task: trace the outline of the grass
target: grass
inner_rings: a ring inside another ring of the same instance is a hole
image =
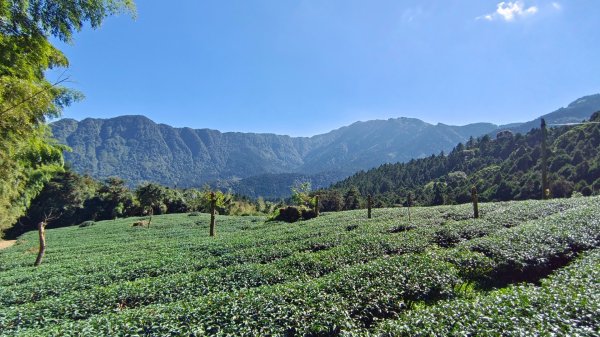
[[[582,334],[599,330],[597,280],[586,276],[600,261],[596,248],[600,245],[600,197],[480,204],[481,219],[472,219],[470,205],[413,208],[410,223],[404,209],[375,209],[372,219],[366,219],[366,210],[322,214],[319,218],[297,223],[267,222],[261,217],[217,217],[217,237],[208,237],[209,216],[180,214],[154,216],[150,229],[131,226],[137,218],[98,222],[92,226],[55,229],[47,231],[48,247],[44,263],[34,269],[37,240],[35,231],[23,235],[13,247],[0,251],[0,335],[38,336],[43,335],[232,335],[241,336],[274,335],[428,335],[435,331],[458,335],[485,327],[486,334],[494,335],[505,329],[515,332]],[[568,310],[547,314],[553,298],[569,304]],[[516,317],[508,327],[504,312],[509,312]],[[483,323],[478,316],[483,311],[490,312]],[[578,321],[573,318],[578,312],[589,316]],[[536,319],[520,319],[522,313]]]

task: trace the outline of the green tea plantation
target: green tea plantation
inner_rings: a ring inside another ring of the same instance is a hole
[[[412,208],[410,222],[406,208],[374,209],[372,219],[367,219],[366,210],[321,214],[319,218],[290,224],[257,217],[217,217],[217,237],[208,237],[209,214],[155,216],[149,228],[132,226],[137,217],[48,230],[46,257],[40,268],[32,267],[37,253],[37,232],[30,232],[20,237],[14,246],[0,251],[0,336],[448,336],[600,336],[600,197],[582,198],[480,204],[480,219],[473,219],[471,205]]]

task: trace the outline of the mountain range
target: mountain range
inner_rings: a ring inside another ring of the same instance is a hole
[[[146,117],[137,115],[102,119],[87,118],[81,121],[65,118],[51,124],[55,138],[73,149],[65,154],[65,159],[76,172],[86,173],[100,180],[114,175],[123,178],[132,186],[148,181],[176,187],[196,187],[208,184],[252,196],[279,197],[289,194],[289,187],[297,180],[312,181],[315,188],[327,186],[358,171],[375,167],[385,163],[405,162],[409,160],[449,151],[461,141],[506,129],[521,133],[539,126],[539,119],[524,123],[516,123],[500,126],[490,123],[478,123],[461,126],[427,123],[418,119],[405,117],[359,122],[314,137],[291,137],[286,135],[228,132],[206,129],[176,128],[154,122]],[[590,117],[593,112],[600,110],[600,94],[580,98],[567,106],[543,116],[549,124],[577,122]]]

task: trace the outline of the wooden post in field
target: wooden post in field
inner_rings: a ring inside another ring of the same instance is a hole
[[[478,201],[478,195],[477,190],[475,186],[473,186],[471,190],[472,201],[473,205],[473,210],[474,218],[479,218]]]
[[[319,215],[319,195],[315,195],[315,198],[314,211],[317,218]]]
[[[412,198],[411,193],[408,193],[407,199],[408,215],[409,221],[411,221],[410,206],[411,208]]]
[[[542,177],[542,199],[548,199],[549,195],[548,191],[549,191],[547,176],[547,146],[546,141],[547,135],[546,122],[542,117],[541,122],[541,130],[542,136],[541,145]]]
[[[214,192],[211,192],[210,197],[210,216],[211,214],[210,222],[210,231],[209,235],[212,237],[215,236],[215,223],[216,203],[216,197]]]
[[[368,216],[368,219],[371,219],[372,215],[372,196],[369,194],[367,197]]]

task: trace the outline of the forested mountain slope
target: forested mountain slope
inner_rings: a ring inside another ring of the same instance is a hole
[[[65,158],[78,173],[87,173],[99,179],[118,175],[134,185],[144,181],[152,181],[171,186],[198,186],[214,180],[232,180],[267,174],[290,173],[312,174],[326,172],[335,173],[331,182],[361,169],[373,167],[386,162],[403,161],[449,149],[458,142],[467,139],[471,134],[478,135],[484,134],[496,128],[494,124],[478,124],[463,126],[432,125],[416,119],[405,118],[359,122],[323,135],[308,138],[269,134],[222,132],[206,129],[175,128],[162,124],[157,124],[143,116],[123,116],[110,119],[86,119],[80,122],[70,119],[63,119],[52,125],[54,135],[61,142],[70,146],[74,151],[65,153]]]
[[[264,191],[274,198],[288,195],[290,183],[298,177],[307,177],[319,186],[325,186],[361,170],[369,169],[385,163],[407,162],[412,159],[450,151],[459,142],[466,142],[469,138],[497,132],[504,129],[529,131],[536,122],[499,126],[488,123],[478,123],[461,126],[454,126],[442,124],[433,125],[414,118],[399,118],[358,122],[324,134],[311,137],[292,137],[283,135],[229,132],[206,129],[176,128],[162,124],[157,124],[144,116],[123,116],[109,119],[86,119],[79,122],[71,119],[62,119],[52,124],[53,134],[61,142],[71,147],[74,151],[65,153],[65,158],[76,172],[89,174],[98,180],[117,175],[133,186],[145,181],[155,182],[165,185],[183,187],[201,186],[207,183],[233,188],[237,192],[257,196]],[[545,115],[548,124],[580,121],[600,109],[600,94],[578,99],[567,107]]]
[[[411,161],[407,163],[385,164],[375,169],[360,172],[334,185],[331,189],[343,191],[356,187],[363,196],[369,194],[375,196],[379,205],[390,205],[405,202],[407,196],[410,192],[418,204],[464,203],[470,201],[470,188],[475,185],[479,191],[480,200],[489,201],[541,198],[541,129],[534,129],[525,135],[500,132],[495,140],[487,135],[478,139],[459,144],[447,155],[439,155]],[[550,194],[554,197],[565,197],[577,192],[587,195],[598,194],[600,190],[600,113],[595,113],[587,124],[548,128],[548,165]]]

